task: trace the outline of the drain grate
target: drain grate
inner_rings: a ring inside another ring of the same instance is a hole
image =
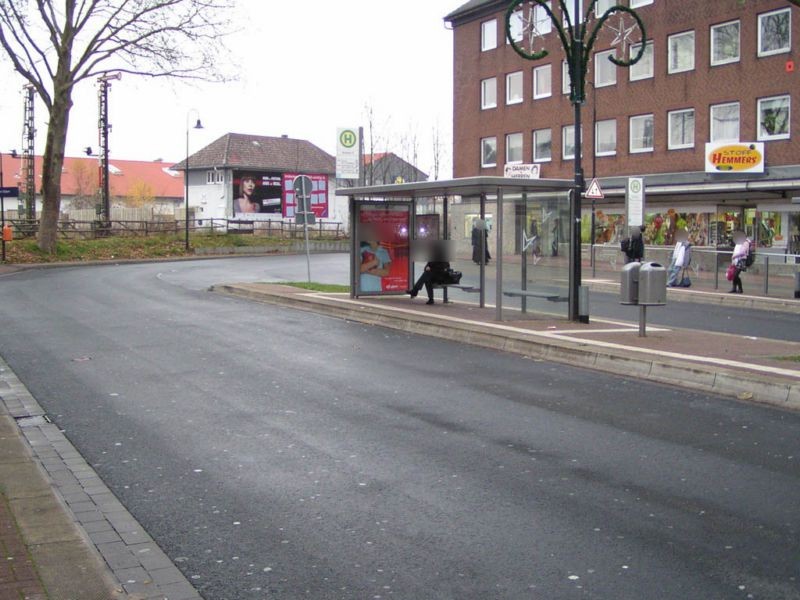
[[[52,423],[52,422],[47,415],[36,415],[38,416],[17,417],[16,421],[20,428],[41,426]]]

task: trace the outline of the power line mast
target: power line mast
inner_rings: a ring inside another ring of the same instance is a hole
[[[99,117],[98,122],[100,154],[99,177],[99,184],[100,202],[97,207],[98,219],[106,229],[110,228],[111,215],[110,204],[109,159],[109,136],[110,126],[108,120],[108,90],[110,86],[110,80],[120,80],[122,75],[118,72],[111,74],[105,74],[98,78],[99,88]]]
[[[34,144],[35,138],[34,115],[34,88],[31,84],[27,84],[23,87],[24,101],[24,119],[23,124],[21,166],[22,172],[20,196],[20,211],[25,213],[25,218],[31,221],[36,219],[35,157]]]

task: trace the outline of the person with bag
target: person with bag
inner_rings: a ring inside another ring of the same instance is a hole
[[[682,273],[685,266],[686,251],[686,247],[685,243],[689,241],[687,232],[683,230],[678,230],[675,234],[676,243],[672,255],[671,261],[668,270],[668,274],[667,287],[676,287],[679,282],[679,277]]]
[[[621,244],[621,248],[626,257],[625,264],[632,262],[642,262],[644,255],[644,242],[643,238],[644,226],[635,229],[630,238],[622,239]]]
[[[732,288],[728,293],[743,293],[741,276],[741,272],[746,270],[746,262],[750,253],[751,242],[742,231],[738,231],[733,234],[735,245],[732,255],[731,264],[729,268],[728,277],[732,282]]]

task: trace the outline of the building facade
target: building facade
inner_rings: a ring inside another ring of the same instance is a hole
[[[624,199],[628,177],[645,178],[647,244],[672,244],[675,229],[687,229],[695,245],[727,246],[734,230],[741,229],[777,253],[800,253],[800,203],[800,169],[800,8],[785,0],[620,0],[637,12],[646,29],[644,58],[630,68],[617,67],[607,59],[615,47],[612,16],[598,37],[587,65],[585,102],[582,107],[583,169],[587,182],[596,176],[606,197],[593,204],[583,201],[582,241],[615,242],[626,233]],[[532,18],[548,55],[540,60],[524,60],[506,40],[506,1],[470,0],[445,17],[454,30],[454,176],[502,175],[506,165],[538,163],[542,177],[571,179],[574,175],[574,113],[565,54],[556,31],[542,9],[529,2],[511,20],[513,26]],[[589,25],[617,2],[599,0],[585,17]],[[755,160],[746,151],[759,155],[761,163],[752,170],[734,162]],[[641,46],[641,35],[627,51],[626,59]],[[559,2],[548,3],[557,17],[562,17]],[[727,153],[739,156],[726,162],[714,161]],[[589,0],[582,0],[582,12],[592,7]],[[591,229],[593,205],[595,229]]]
[[[291,139],[287,136],[275,137],[228,133],[188,157],[188,205],[193,218],[199,221],[207,219],[270,220],[294,219],[297,207],[293,186],[294,177],[307,174],[312,180],[311,209],[318,219],[341,223],[347,227],[348,217],[346,201],[336,201],[335,158],[306,140]],[[186,160],[172,167],[176,170],[187,172]]]

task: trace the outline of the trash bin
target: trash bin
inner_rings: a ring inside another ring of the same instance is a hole
[[[621,272],[620,304],[634,305],[638,303],[639,287],[639,273],[642,265],[638,262],[632,262],[625,265]]]
[[[653,262],[648,262],[643,264],[639,270],[638,295],[638,303],[641,305],[666,305],[667,271],[663,265]]]

